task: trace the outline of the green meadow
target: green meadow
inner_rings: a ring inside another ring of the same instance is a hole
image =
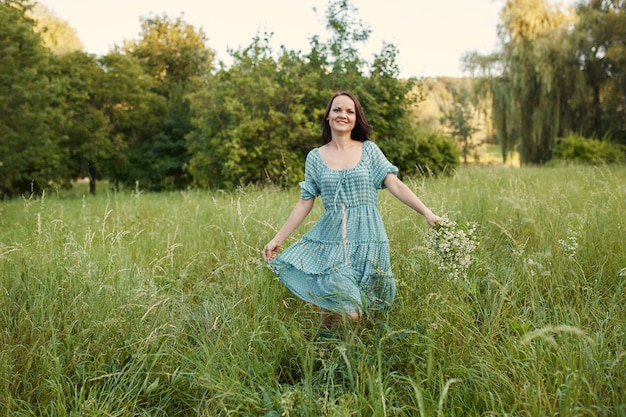
[[[450,281],[434,268],[424,245],[429,228],[423,219],[382,190],[379,206],[387,228],[398,292],[393,308],[342,330],[337,340],[315,340],[318,310],[294,298],[262,263],[261,249],[285,220],[299,196],[299,189],[243,188],[230,192],[189,190],[183,192],[155,194],[138,191],[115,193],[102,189],[96,197],[82,196],[82,190],[0,203],[0,416],[622,416],[626,415],[626,167],[557,167],[531,168],[485,167],[459,169],[453,177],[404,179],[437,214],[445,214],[458,223],[476,222],[480,243],[466,280]],[[314,210],[290,241],[309,228],[323,210],[318,200]]]

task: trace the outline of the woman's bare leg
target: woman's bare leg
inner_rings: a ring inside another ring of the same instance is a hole
[[[358,322],[361,317],[361,313],[357,312],[350,313],[346,314],[341,314],[322,309],[320,316],[320,328],[327,329],[332,329],[335,323],[342,323],[346,321],[346,317],[349,317],[353,322]]]

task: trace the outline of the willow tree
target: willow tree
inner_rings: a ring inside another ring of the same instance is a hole
[[[580,72],[575,63],[570,33],[575,21],[575,14],[565,12],[544,0],[507,0],[501,14],[499,29],[500,51],[490,56],[468,55],[465,59],[466,67],[480,74],[478,86],[484,93],[488,90],[493,102],[493,123],[502,144],[504,156],[515,147],[519,150],[521,162],[529,164],[541,164],[547,161],[556,138],[570,127],[566,119],[570,99],[577,89]]]
[[[501,15],[500,38],[503,42],[502,62],[503,72],[499,80],[493,84],[494,96],[498,102],[494,104],[494,116],[497,125],[506,129],[509,136],[518,132],[521,163],[540,164],[546,162],[550,156],[550,151],[557,136],[563,133],[561,117],[569,97],[568,78],[563,76],[571,69],[570,65],[572,50],[569,40],[569,30],[573,21],[573,16],[551,6],[544,0],[507,0]]]

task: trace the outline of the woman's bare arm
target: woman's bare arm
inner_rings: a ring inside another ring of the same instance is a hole
[[[265,261],[275,258],[282,244],[300,225],[312,210],[314,204],[315,198],[309,199],[302,199],[298,201],[284,224],[274,237],[263,249],[263,254]]]
[[[415,194],[409,187],[405,184],[393,173],[388,173],[384,180],[385,185],[393,195],[405,204],[417,212],[425,217],[430,226],[435,226],[436,224],[441,218],[433,213]]]

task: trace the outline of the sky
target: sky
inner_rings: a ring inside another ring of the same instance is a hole
[[[327,39],[324,14],[329,0],[77,0],[38,0],[59,17],[75,29],[86,51],[98,55],[105,55],[116,45],[121,46],[125,40],[134,40],[140,38],[140,18],[165,14],[174,19],[180,17],[186,22],[203,31],[207,38],[207,46],[215,51],[218,60],[230,65],[229,49],[238,49],[249,46],[256,34],[272,33],[270,44],[276,52],[282,44],[289,50],[310,52],[309,39],[316,34],[323,40]],[[402,78],[444,76],[459,77],[464,75],[460,63],[462,56],[469,51],[476,51],[482,54],[493,52],[497,47],[497,25],[504,0],[352,0],[351,4],[358,8],[358,17],[372,29],[368,43],[360,48],[362,58],[369,61],[382,49],[384,42],[398,46],[399,54],[397,61]]]

